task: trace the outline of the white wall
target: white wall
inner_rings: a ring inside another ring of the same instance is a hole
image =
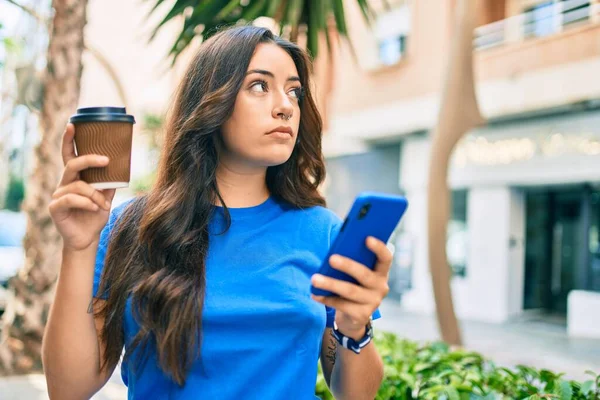
[[[515,193],[505,185],[499,187],[476,187],[469,190],[468,199],[469,254],[467,266],[467,276],[463,281],[462,290],[456,294],[458,314],[462,317],[492,322],[503,322],[511,316],[520,312],[522,302],[515,299],[523,297],[523,255],[522,246],[510,249],[511,232],[522,237],[524,211],[520,193]]]
[[[88,9],[88,22],[85,29],[85,44],[99,51],[113,67],[118,77],[122,81],[127,99],[127,105],[133,113],[139,114],[144,111],[161,112],[169,102],[169,98],[177,81],[175,71],[170,69],[170,59],[166,58],[177,33],[177,24],[167,24],[152,42],[148,43],[149,35],[169,8],[160,7],[151,18],[145,19],[153,4],[133,0],[104,0],[100,2],[90,2]],[[83,61],[84,67],[80,100],[80,106],[110,105],[123,106],[123,101],[119,96],[114,83],[107,71],[91,51],[85,51]]]
[[[491,322],[502,322],[521,312],[522,308],[524,280],[524,260],[525,210],[523,193],[506,185],[478,185],[469,188],[467,216],[468,222],[468,251],[467,274],[465,278],[457,277],[452,280],[453,297],[458,317]],[[430,143],[428,138],[418,138],[412,137],[405,140],[402,147],[401,166],[401,185],[410,203],[410,208],[405,218],[404,229],[415,237],[414,261],[412,275],[412,289],[404,295],[402,304],[405,309],[416,312],[429,313],[435,311],[429,271],[427,248],[427,205],[426,188]],[[450,185],[456,187],[460,177],[454,176],[450,181]]]
[[[404,191],[409,203],[409,207],[403,219],[403,229],[414,238],[413,261],[411,279],[413,288],[402,296],[402,306],[408,310],[417,312],[432,313],[435,308],[432,292],[430,275],[428,267],[427,232],[427,202],[426,187],[428,168],[430,143],[428,139],[423,138],[407,137],[401,146],[400,167],[400,186]]]
[[[412,289],[404,294],[402,298],[402,305],[405,309],[416,312],[431,313],[435,310],[429,268],[427,242],[427,199],[425,190],[413,190],[405,193],[409,203],[409,208],[404,218],[403,225],[404,229],[414,238],[413,261],[411,279]]]
[[[88,9],[88,22],[85,29],[85,37],[86,45],[99,52],[110,64],[122,85],[125,93],[125,100],[120,96],[116,84],[102,63],[94,55],[92,51],[85,51],[83,57],[84,68],[82,77],[80,101],[78,107],[103,106],[127,106],[127,112],[135,116],[131,170],[132,179],[143,176],[153,169],[156,163],[149,155],[146,136],[142,135],[143,117],[145,113],[163,114],[170,105],[173,93],[179,81],[181,67],[185,65],[185,56],[181,57],[183,62],[177,64],[174,68],[170,68],[171,59],[167,58],[170,49],[179,32],[178,21],[165,25],[153,41],[148,43],[150,33],[169,9],[168,5],[162,4],[150,18],[146,18],[153,4],[136,0],[104,0],[90,3]]]
[[[508,316],[515,316],[522,312],[524,301],[525,273],[525,246],[526,224],[526,213],[525,194],[520,190],[512,188],[510,192],[510,213],[508,259],[508,280],[509,284],[508,291],[508,299],[507,312]]]

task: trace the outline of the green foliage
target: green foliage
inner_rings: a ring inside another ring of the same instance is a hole
[[[565,400],[600,400],[600,377],[592,372],[588,372],[593,379],[582,382],[567,380],[561,374],[546,370],[539,370],[525,366],[518,366],[512,369],[499,367],[477,353],[465,350],[451,350],[445,343],[436,343],[421,345],[415,342],[400,339],[390,333],[381,333],[375,336],[375,343],[384,361],[384,380],[375,400],[408,400],[412,399],[473,400],[527,399],[534,400],[548,399]],[[333,400],[320,368],[316,386],[316,394],[322,399]]]
[[[19,41],[12,37],[6,37],[3,31],[4,26],[0,22],[0,46],[4,51],[5,55],[8,54],[19,54],[24,47],[22,41]],[[4,59],[0,58],[0,69],[4,68],[5,63]]]
[[[153,171],[139,178],[132,180],[130,184],[132,190],[135,195],[139,195],[144,194],[148,192],[152,186],[156,178],[156,173],[157,172]]]
[[[158,130],[162,128],[164,124],[164,117],[160,115],[152,113],[144,113],[142,117],[142,126],[144,130],[150,131],[154,131]]]
[[[179,55],[191,42],[198,35],[205,39],[210,36],[221,27],[234,25],[240,23],[249,23],[260,17],[271,17],[282,27],[280,35],[284,28],[289,28],[290,32],[297,32],[298,26],[305,26],[307,33],[307,48],[312,55],[316,56],[318,52],[318,34],[326,30],[328,17],[333,14],[338,32],[343,36],[347,36],[346,18],[344,13],[343,0],[216,0],[212,1],[192,0],[170,0],[171,10],[166,14],[153,33],[151,39],[155,37],[157,33],[165,24],[182,16],[184,20],[181,32],[170,51],[169,55],[173,57],[173,64]],[[366,21],[370,21],[372,12],[367,0],[356,0]],[[157,8],[163,4],[166,0],[153,0],[155,4],[150,14],[154,13]],[[293,33],[290,38],[295,41]],[[332,44],[328,41],[328,48]]]
[[[144,112],[142,116],[142,132],[148,137],[149,141],[150,151],[156,152],[159,148],[161,144],[162,134],[162,130],[165,123],[165,116],[157,114],[148,112]]]
[[[3,40],[3,44],[7,52],[16,52],[20,50],[20,46],[14,38],[7,37],[2,39]]]
[[[9,210],[17,212],[20,211],[22,202],[25,196],[25,185],[23,179],[17,177],[12,174],[11,173],[6,194],[5,204],[5,208]]]

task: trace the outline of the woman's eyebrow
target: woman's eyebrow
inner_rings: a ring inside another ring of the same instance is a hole
[[[259,74],[268,76],[272,78],[275,78],[274,74],[271,72],[267,70],[261,69],[254,69],[247,71],[246,75],[255,74]],[[300,78],[297,76],[291,76],[289,77],[288,77],[287,81],[296,81],[300,82]]]

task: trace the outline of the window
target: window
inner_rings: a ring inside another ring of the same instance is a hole
[[[532,6],[525,9],[525,15],[523,28],[525,37],[541,37],[550,35],[557,32],[566,27],[569,27],[580,22],[587,22],[590,17],[591,7],[590,0],[545,0],[536,3]]]
[[[579,22],[588,21],[590,17],[591,9],[591,5],[589,0],[561,0],[562,5],[563,9],[562,24],[563,26],[567,26]]]
[[[467,272],[468,244],[467,207],[467,190],[456,190],[451,192],[451,211],[449,223],[447,229],[447,234],[446,251],[449,265],[454,276],[465,277]]]
[[[378,60],[380,65],[393,65],[399,62],[403,57],[406,52],[408,37],[410,33],[411,25],[411,16],[408,4],[404,4],[394,9],[388,10],[378,16],[375,25],[375,33],[378,49]]]
[[[524,29],[524,35],[527,37],[541,37],[549,35],[555,32],[555,11],[554,1],[547,1],[536,5],[526,10]]]
[[[406,40],[406,36],[398,36],[384,39],[379,42],[379,59],[383,65],[393,65],[399,62],[405,52]]]

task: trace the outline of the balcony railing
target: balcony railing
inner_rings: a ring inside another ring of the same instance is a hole
[[[600,3],[594,3],[589,0],[567,0],[556,3],[551,2],[545,3],[525,13],[479,27],[475,29],[474,48],[481,49],[495,47],[518,42],[531,38],[553,35],[574,26],[587,23],[600,23]]]

